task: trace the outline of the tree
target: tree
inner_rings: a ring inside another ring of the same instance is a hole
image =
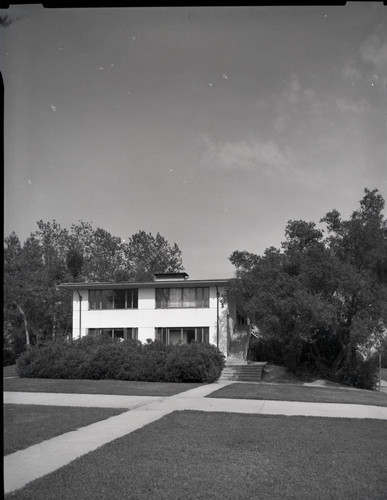
[[[286,240],[280,249],[267,249],[262,257],[245,252],[234,252],[229,259],[236,267],[236,275],[227,293],[235,298],[253,324],[257,325],[263,338],[281,343],[283,360],[290,369],[307,371],[356,384],[353,375],[355,365],[361,370],[361,357],[372,345],[381,345],[385,334],[387,319],[387,238],[386,223],[383,218],[384,201],[378,191],[366,189],[359,210],[353,212],[349,220],[342,220],[340,214],[335,210],[328,212],[321,222],[327,225],[327,235],[312,222],[298,221],[289,221],[285,230]]]
[[[124,249],[125,258],[128,265],[131,278],[137,281],[142,281],[153,280],[154,273],[167,273],[184,271],[181,252],[176,243],[170,245],[166,239],[157,232],[155,238],[152,234],[141,231],[131,236],[127,244]]]
[[[46,289],[44,281],[42,250],[37,240],[32,236],[27,239],[23,247],[15,233],[13,233],[5,240],[4,257],[4,276],[5,318],[10,325],[19,323],[15,316],[22,318],[24,329],[26,346],[29,346],[31,342],[31,335],[36,335],[39,329],[37,326],[37,319],[41,324],[46,318],[47,312],[44,306],[46,299]]]
[[[152,280],[154,272],[171,272],[183,270],[181,252],[176,244],[170,245],[166,239],[158,233],[155,237],[150,233],[140,231],[129,238],[127,243],[102,228],[94,228],[91,223],[80,221],[67,229],[54,220],[47,222],[41,220],[37,222],[38,229],[22,245],[15,232],[5,238],[4,249],[4,345],[8,358],[10,350],[17,354],[20,350],[20,336],[24,336],[22,347],[51,338],[68,336],[71,330],[72,305],[70,294],[57,286],[61,283],[78,281],[91,282],[139,281]]]

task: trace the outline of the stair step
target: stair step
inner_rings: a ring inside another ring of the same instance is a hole
[[[261,382],[261,377],[248,377],[244,378],[238,377],[220,377],[219,381],[222,382]]]
[[[228,367],[226,366],[223,370],[223,371],[228,372],[243,372],[247,373],[252,372],[259,372],[263,371],[261,367]]]
[[[224,381],[235,381],[256,382],[260,382],[262,379],[262,368],[260,367],[259,369],[255,368],[252,370],[245,370],[237,369],[231,370],[225,369],[223,370],[219,380]]]

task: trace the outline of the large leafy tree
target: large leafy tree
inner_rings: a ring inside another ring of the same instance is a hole
[[[68,298],[64,291],[57,289],[57,285],[66,274],[55,253],[51,250],[45,254],[45,248],[35,236],[31,234],[22,247],[16,234],[12,233],[5,241],[4,256],[4,318],[6,326],[5,330],[8,334],[8,343],[13,344],[22,326],[24,332],[26,345],[30,345],[31,341],[42,340],[48,335],[55,336],[56,332],[69,333],[71,314],[68,304]]]
[[[132,279],[140,281],[153,280],[153,273],[172,272],[184,271],[181,252],[176,243],[170,245],[166,239],[158,233],[154,236],[150,233],[144,231],[140,231],[132,236],[131,236],[127,244],[124,248],[125,261],[127,262],[130,273]]]
[[[66,291],[58,288],[58,284],[65,282],[83,281],[90,282],[139,281],[152,280],[154,272],[175,272],[183,270],[181,252],[176,244],[170,245],[166,239],[157,232],[156,236],[140,231],[129,238],[127,243],[99,227],[95,228],[89,223],[81,221],[77,224],[73,224],[70,229],[62,228],[58,222],[54,220],[49,222],[37,221],[38,228],[22,245],[15,232],[5,238],[4,249],[4,343],[6,350],[17,354],[24,345],[54,337],[70,335],[71,329],[71,298]]]
[[[292,370],[304,369],[342,380],[359,363],[360,353],[365,356],[368,348],[382,344],[385,334],[387,319],[387,229],[383,216],[384,200],[376,189],[372,191],[366,189],[359,210],[354,211],[348,220],[344,220],[336,210],[329,212],[320,222],[326,224],[326,232],[317,228],[315,222],[289,221],[285,230],[286,240],[280,249],[270,248],[261,256],[245,252],[235,251],[230,258],[236,269],[236,277],[231,282],[228,293],[235,298],[253,324],[257,325],[263,338],[275,341],[281,345],[283,360]]]

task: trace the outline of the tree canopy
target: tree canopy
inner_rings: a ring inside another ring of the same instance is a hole
[[[67,229],[54,220],[47,222],[41,220],[37,222],[38,229],[29,236],[23,245],[14,232],[5,238],[4,247],[4,345],[5,353],[11,357],[23,350],[26,344],[58,336],[68,336],[71,332],[72,313],[70,294],[56,285],[65,282],[97,282],[142,281],[152,280],[154,273],[183,271],[182,254],[176,243],[171,244],[159,233],[154,236],[141,230],[130,237],[126,242],[99,227],[94,228],[91,223],[80,221]]]
[[[318,374],[357,385],[354,376],[356,369],[367,357],[368,349],[382,345],[386,336],[387,318],[387,224],[383,217],[384,201],[378,190],[365,189],[364,197],[360,202],[360,207],[345,221],[336,209],[329,212],[319,221],[326,229],[319,229],[314,222],[289,221],[285,230],[285,239],[280,249],[268,248],[262,256],[243,251],[234,251],[230,258],[236,269],[235,278],[231,281],[228,294],[234,297],[251,322],[259,328],[261,339],[276,342],[280,347],[282,359],[290,369]]]

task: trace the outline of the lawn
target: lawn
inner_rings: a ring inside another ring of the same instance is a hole
[[[57,379],[21,378],[3,379],[3,391],[28,392],[66,393],[85,394],[95,394],[157,396],[171,396],[199,386],[203,384],[181,383],[151,382],[123,381],[117,380],[79,380]]]
[[[3,409],[4,441],[4,456],[43,441],[90,424],[119,414],[129,410],[127,409],[93,408],[66,407],[4,404]]]
[[[387,455],[387,426],[385,421],[249,415],[183,411],[173,413],[123,438],[116,440],[56,471],[31,483],[19,491],[7,495],[6,499],[62,500],[137,499],[245,499],[249,498],[272,499],[294,498],[301,499],[320,498],[385,499],[387,495],[387,481],[385,470]]]
[[[387,394],[382,392],[361,390],[355,390],[325,387],[311,387],[299,385],[286,385],[264,384],[235,383],[224,387],[214,392],[206,397],[211,398],[251,399],[260,400],[272,400],[295,401],[307,402],[334,403],[359,404],[379,406],[387,406]]]

